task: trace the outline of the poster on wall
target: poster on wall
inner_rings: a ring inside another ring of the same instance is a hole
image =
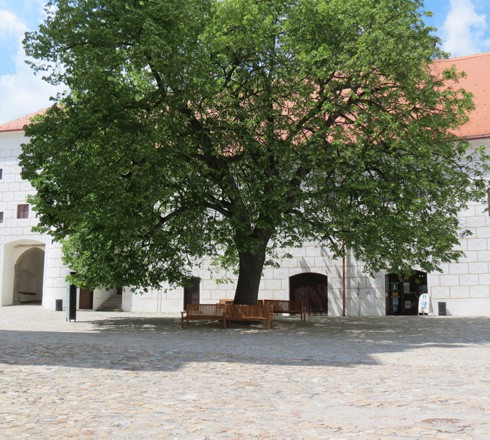
[[[429,314],[431,306],[431,302],[430,297],[428,293],[425,293],[420,295],[418,305],[418,314]]]

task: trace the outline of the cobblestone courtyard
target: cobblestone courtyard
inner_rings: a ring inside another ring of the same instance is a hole
[[[417,317],[343,318],[315,317],[301,325],[298,318],[279,318],[271,332],[259,326],[250,328],[238,326],[225,330],[213,323],[196,323],[182,330],[177,316],[78,311],[77,322],[66,323],[64,312],[47,311],[38,306],[0,307],[0,439],[7,439],[297,439],[490,439],[490,318]]]

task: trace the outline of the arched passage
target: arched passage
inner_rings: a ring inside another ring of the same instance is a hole
[[[302,273],[291,277],[289,281],[290,291],[290,300],[302,301],[308,314],[328,314],[328,277],[324,275],[316,273]]]
[[[386,315],[417,315],[418,311],[418,299],[422,293],[427,293],[427,273],[419,271],[414,271],[412,275],[408,278],[401,280],[397,274],[390,274],[386,275]]]
[[[37,247],[32,247],[21,254],[15,263],[14,270],[13,299],[13,304],[37,303],[41,304],[42,300],[44,267],[44,258],[45,254],[44,250]]]

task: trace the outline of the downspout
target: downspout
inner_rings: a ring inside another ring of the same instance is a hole
[[[346,315],[346,265],[345,246],[345,242],[343,239],[342,244],[342,316],[345,317]]]

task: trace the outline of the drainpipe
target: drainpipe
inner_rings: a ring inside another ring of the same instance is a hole
[[[343,241],[342,244],[342,316],[345,317],[346,315],[346,267],[345,246],[345,241]]]

